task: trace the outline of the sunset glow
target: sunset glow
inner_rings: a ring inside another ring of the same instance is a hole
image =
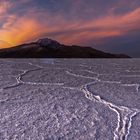
[[[0,48],[10,47],[27,42],[31,42],[35,40],[40,38],[47,37],[57,40],[62,43],[68,44],[72,44],[92,46],[97,48],[101,48],[105,50],[117,51],[126,50],[126,48],[129,54],[134,48],[137,52],[139,49],[140,40],[139,42],[140,30],[140,0],[116,0],[118,1],[108,0],[106,3],[102,0],[99,3],[99,0],[62,0],[61,1],[55,0],[50,1],[44,0],[24,0],[20,1],[14,0],[1,0],[0,3]]]

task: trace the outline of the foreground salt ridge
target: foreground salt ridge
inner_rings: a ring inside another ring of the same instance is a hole
[[[89,92],[88,87],[90,84],[94,84],[95,83],[90,83],[83,87],[82,91],[85,93],[85,97],[91,100],[94,100],[98,102],[102,103],[107,106],[117,114],[118,118],[118,124],[116,129],[114,133],[114,140],[127,140],[127,138],[129,134],[131,128],[132,122],[132,118],[137,115],[140,111],[140,110],[136,109],[130,109],[126,107],[122,106],[117,106],[100,98],[100,96],[96,95],[92,94],[94,93]],[[127,126],[128,124],[128,128]]]
[[[107,106],[112,110],[115,111],[118,116],[118,125],[114,133],[114,140],[127,140],[128,136],[129,135],[132,124],[132,120],[134,116],[135,117],[140,111],[139,109],[132,108],[131,110],[130,108],[123,106],[118,106],[114,104],[113,104],[110,102],[108,102],[103,99],[101,99],[101,97],[97,95],[93,95],[95,94],[93,93],[88,90],[88,86],[90,85],[94,85],[96,83],[94,82],[90,83],[89,83],[84,86],[80,89],[85,93],[85,97],[89,99],[90,100],[94,100],[98,102],[102,103]],[[111,81],[113,82],[107,81],[101,81],[101,80],[97,78],[79,75],[72,73],[71,74],[68,70],[67,72],[68,74],[78,77],[86,78],[90,78],[96,80],[96,82],[100,82],[115,83],[120,83],[122,82]],[[125,86],[136,86],[136,89],[138,93],[138,90],[139,84],[128,84],[130,85],[125,84]],[[95,72],[88,71],[88,72],[93,73]]]
[[[89,100],[101,103],[106,106],[111,110],[115,112],[117,116],[118,119],[117,126],[114,132],[114,140],[127,140],[132,126],[133,117],[135,117],[140,111],[139,109],[135,108],[129,108],[125,106],[119,106],[107,101],[103,99],[98,95],[94,95],[94,90],[93,92],[89,91],[88,87],[91,85],[94,85],[96,82],[111,83],[121,84],[121,82],[115,81],[103,81],[98,78],[99,74],[92,71],[88,70],[88,72],[93,74],[97,74],[97,77],[93,77],[72,73],[70,69],[65,71],[67,74],[71,76],[84,78],[89,79],[93,79],[94,81],[95,82],[90,82],[81,86],[77,87],[69,87],[64,85],[66,84],[62,83],[50,83],[28,82],[22,80],[22,79],[25,75],[34,71],[42,70],[45,67],[38,65],[34,64],[30,62],[28,64],[35,67],[34,69],[26,70],[21,70],[22,72],[16,77],[15,77],[17,82],[15,84],[6,86],[6,87],[1,88],[1,91],[3,91],[10,88],[15,88],[13,87],[19,86],[23,84],[32,85],[50,85],[59,86],[62,88],[66,88],[74,90],[82,91],[87,99],[89,99]],[[139,92],[139,84],[123,84],[121,85],[128,86],[132,86],[136,87],[136,91]],[[86,69],[85,71],[87,71]]]

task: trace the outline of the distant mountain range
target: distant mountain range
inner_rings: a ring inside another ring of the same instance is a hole
[[[114,54],[108,53],[98,50],[95,49],[91,47],[83,47],[74,45],[70,46],[61,44],[58,42],[54,40],[46,38],[42,39],[40,39],[36,42],[28,43],[29,44],[24,44],[10,48],[2,49],[0,49],[0,58],[131,58],[127,55],[123,54]]]

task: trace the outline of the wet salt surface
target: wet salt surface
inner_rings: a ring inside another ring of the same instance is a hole
[[[140,75],[140,59],[1,59],[0,62],[0,139],[15,140],[13,139],[22,140],[28,139],[39,140],[82,140],[139,140],[140,138],[139,122],[140,118]]]

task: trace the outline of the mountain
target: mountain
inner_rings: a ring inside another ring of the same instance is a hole
[[[42,39],[40,39],[36,42],[28,43],[29,44],[24,44],[10,48],[4,49],[0,49],[0,58],[130,58],[130,57],[124,54],[114,54],[108,53],[89,47],[83,47],[74,45],[70,46],[64,45],[54,40],[46,38]]]

